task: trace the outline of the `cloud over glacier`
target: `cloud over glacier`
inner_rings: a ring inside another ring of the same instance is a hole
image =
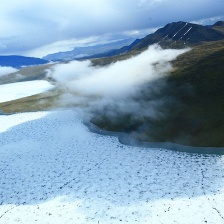
[[[160,78],[172,70],[172,66],[169,62],[174,59],[180,54],[186,52],[186,50],[161,49],[157,44],[149,47],[147,51],[123,61],[119,61],[104,67],[94,67],[91,65],[91,61],[73,61],[67,64],[60,64],[55,66],[52,75],[52,77],[71,92],[78,95],[87,96],[107,97],[116,98],[123,98],[135,93],[142,84],[155,80]]]
[[[106,114],[111,118],[120,114],[128,114],[132,116],[152,117],[154,118],[160,116],[161,112],[160,108],[163,106],[166,100],[160,96],[155,99],[155,95],[167,87],[165,76],[172,70],[172,67],[170,61],[174,60],[178,55],[187,51],[187,49],[178,50],[162,49],[157,45],[153,45],[141,54],[132,57],[126,60],[116,62],[104,67],[92,66],[91,61],[73,61],[67,64],[59,64],[55,66],[51,72],[49,72],[49,76],[57,81],[57,85],[64,89],[65,93],[60,98],[61,103],[67,105],[73,105],[84,108],[91,114],[92,113],[100,115],[101,113]]]

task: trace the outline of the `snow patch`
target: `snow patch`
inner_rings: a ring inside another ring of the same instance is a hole
[[[27,113],[4,116],[0,116],[0,123],[5,131],[1,133],[0,138],[0,224],[50,223],[87,224],[106,223],[110,224],[123,223],[167,223],[192,224],[205,223],[222,224],[224,211],[224,156],[206,155],[182,153],[163,149],[143,148],[133,147],[120,144],[115,136],[103,136],[90,132],[83,124],[79,114],[74,111],[56,111],[54,112],[45,112]]]
[[[184,33],[184,37],[192,28],[191,26],[187,31],[187,32]]]
[[[168,36],[167,34],[163,39],[163,40],[167,38]]]
[[[174,36],[172,38],[176,36],[187,24],[187,22],[181,29],[180,28],[176,34],[174,34]]]
[[[0,103],[9,101],[22,98],[29,96],[35,95],[49,90],[55,87],[48,82],[43,80],[36,80],[34,81],[20,82],[1,85],[0,86]]]

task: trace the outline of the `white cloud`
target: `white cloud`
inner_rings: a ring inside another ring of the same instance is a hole
[[[17,72],[18,70],[12,67],[2,66],[0,66],[0,77],[11,73]]]
[[[169,1],[165,0],[131,0],[127,2],[126,0],[90,0],[74,1],[70,0],[60,1],[47,0],[35,1],[20,0],[14,1],[10,1],[2,0],[0,10],[0,28],[1,32],[0,37],[0,46],[7,46],[2,50],[1,54],[24,54],[32,50],[55,43],[76,39],[85,39],[94,36],[100,36],[109,33],[127,32],[135,30],[136,31],[163,26],[167,23],[179,20],[184,20],[188,21],[197,20],[223,15],[224,5],[224,1],[200,0],[182,0],[184,1],[172,0]]]
[[[131,38],[136,38],[134,39],[142,38],[151,33],[155,32],[158,28],[150,28],[152,29],[132,30],[116,33],[108,33],[104,35],[96,36],[92,36],[84,38],[77,38],[59,41],[40,47],[37,48],[27,52],[26,53],[27,56],[43,57],[49,54],[66,51],[70,51],[77,47],[92,46],[107,44]]]
[[[123,61],[120,61],[106,67],[91,67],[91,61],[86,61],[82,62],[78,61],[74,61],[68,64],[55,65],[54,69],[53,78],[64,85],[72,91],[86,96],[91,95],[107,97],[121,97],[129,95],[132,92],[140,85],[159,78],[163,75],[171,70],[171,66],[168,62],[174,59],[178,55],[186,51],[187,50],[162,50],[158,45],[153,45],[146,51],[139,55]]]
[[[139,2],[139,6],[142,6],[147,8],[150,7],[155,6],[165,1],[168,1],[166,0],[140,0]]]
[[[0,43],[0,49],[2,50],[7,48],[7,46],[3,44]]]
[[[194,21],[191,22],[194,23],[202,25],[206,25],[207,24],[212,25],[217,21],[219,21],[224,20],[224,16],[215,16],[217,17],[213,17],[201,19]]]
[[[132,35],[124,33],[122,36],[122,34],[117,37],[111,34],[104,35],[102,36],[93,36],[86,38],[72,39],[60,41],[47,45],[41,47],[36,49],[30,50],[32,51],[27,52],[27,55],[32,56],[41,57],[45,56],[49,54],[66,51],[70,51],[77,47],[91,46],[100,45],[116,42],[127,38]],[[137,36],[137,37],[142,36],[142,34],[138,32],[139,33],[133,35]]]
[[[49,71],[48,75],[54,78],[60,86],[64,88],[66,92],[61,98],[61,103],[64,105],[74,105],[84,107],[88,113],[96,110],[100,113],[110,108],[106,113],[112,117],[113,117],[115,111],[121,113],[132,113],[136,116],[144,117],[145,116],[154,118],[160,116],[161,112],[157,109],[163,105],[163,99],[151,100],[147,102],[139,102],[133,99],[135,97],[144,89],[147,83],[148,93],[153,92],[153,94],[161,90],[167,84],[163,81],[159,81],[161,82],[155,86],[151,83],[165,76],[173,69],[169,62],[174,59],[180,54],[186,52],[186,50],[163,50],[157,45],[153,45],[146,51],[139,55],[123,61],[119,61],[106,67],[92,67],[90,61],[74,61],[67,64],[60,64],[56,65],[51,73]],[[137,108],[140,113],[135,113]]]

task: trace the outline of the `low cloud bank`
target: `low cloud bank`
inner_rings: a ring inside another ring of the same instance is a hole
[[[187,51],[185,48],[185,50],[161,49],[157,44],[149,47],[146,51],[129,59],[123,61],[119,61],[108,66],[102,67],[92,66],[91,61],[75,61],[65,64],[56,65],[51,73],[47,73],[59,83],[57,84],[65,88],[66,93],[61,97],[61,101],[66,104],[72,104],[83,107],[88,113],[92,117],[99,119],[102,117],[110,119],[120,119],[123,115],[127,116],[128,115],[130,119],[140,119],[149,118],[156,119],[163,115],[163,111],[161,109],[166,103],[172,101],[169,97],[161,93],[168,88],[164,77],[172,70],[172,67],[170,61],[174,60],[177,56]]]
[[[17,72],[18,70],[12,67],[0,66],[0,77],[11,73]]]
[[[139,55],[126,60],[117,62],[111,65],[104,67],[91,67],[91,61],[74,61],[68,64],[61,64],[54,67],[53,78],[57,80],[61,84],[70,91],[79,95],[86,96],[92,96],[116,98],[124,98],[133,94],[138,90],[141,85],[160,78],[169,72],[172,68],[169,61],[173,60],[180,54],[187,50],[170,50],[172,49],[162,50],[158,45],[153,45],[146,51]]]

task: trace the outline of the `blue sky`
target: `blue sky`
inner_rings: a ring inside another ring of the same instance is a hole
[[[0,15],[0,55],[9,54],[15,54],[41,56],[61,50],[70,50],[76,46],[82,46],[88,44],[101,43],[101,41],[110,41],[116,38],[123,38],[129,35],[139,36],[143,36],[157,28],[174,21],[185,21],[189,22],[193,21],[198,23],[211,24],[218,20],[224,20],[224,0],[65,0],[61,1],[49,0],[1,0]]]

